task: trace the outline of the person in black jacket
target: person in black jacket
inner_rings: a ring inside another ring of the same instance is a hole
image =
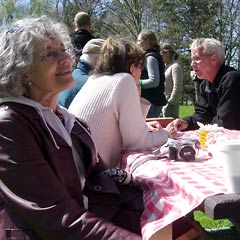
[[[166,105],[167,101],[164,93],[165,91],[165,68],[164,63],[162,57],[159,52],[160,48],[155,33],[151,31],[146,30],[141,32],[138,36],[137,42],[142,48],[145,52],[145,64],[140,78],[139,83],[141,87],[141,96],[151,102],[151,107],[147,116],[149,118],[159,117],[162,110],[162,106]]]
[[[177,130],[192,130],[200,128],[196,122],[200,122],[204,124],[216,124],[225,128],[230,129],[240,130],[240,113],[239,108],[240,96],[239,92],[240,86],[240,72],[230,66],[226,66],[224,62],[225,54],[224,48],[221,42],[212,38],[199,38],[194,40],[191,46],[191,55],[192,61],[191,65],[196,74],[199,79],[203,79],[200,84],[199,95],[195,105],[195,111],[193,116],[182,119],[177,119],[170,123]]]
[[[75,15],[74,20],[73,27],[75,31],[74,33],[73,42],[74,46],[75,46],[76,56],[77,62],[82,53],[82,51],[86,43],[90,40],[94,38],[94,37],[90,31],[91,29],[91,19],[89,15],[85,12],[79,12]]]

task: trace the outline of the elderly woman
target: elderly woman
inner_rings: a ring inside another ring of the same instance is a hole
[[[89,125],[99,153],[107,167],[115,167],[120,165],[120,155],[122,150],[127,148],[132,150],[143,149],[149,147],[159,147],[166,142],[173,132],[173,128],[168,131],[160,127],[157,122],[152,122],[149,127],[145,121],[145,116],[142,109],[148,110],[151,104],[145,99],[139,97],[140,91],[138,82],[140,77],[144,61],[144,52],[135,42],[124,39],[107,38],[102,47],[102,51],[99,56],[99,59],[92,76],[88,80],[81,90],[76,96],[70,106],[69,111],[86,121]]]
[[[0,239],[56,239],[60,240],[87,239],[142,239],[138,235],[120,227],[122,226],[138,233],[140,232],[140,220],[141,211],[131,211],[129,206],[130,200],[135,202],[142,195],[136,188],[125,186],[117,186],[114,180],[109,176],[97,174],[101,169],[101,160],[97,155],[94,143],[85,125],[64,109],[57,105],[58,94],[74,84],[72,76],[72,59],[69,53],[71,49],[70,38],[64,25],[53,22],[46,17],[19,20],[0,35],[0,114],[0,201],[1,205],[0,220]],[[138,206],[142,206],[142,198],[140,198]]]

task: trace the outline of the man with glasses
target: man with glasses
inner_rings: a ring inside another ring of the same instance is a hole
[[[240,113],[239,109],[240,95],[240,72],[230,66],[226,66],[224,62],[225,52],[223,45],[218,40],[211,38],[199,38],[194,40],[191,46],[191,56],[192,60],[191,65],[198,78],[203,79],[200,85],[199,96],[195,104],[195,111],[193,116],[182,119],[175,119],[171,124],[177,130],[193,130],[199,128],[197,122],[200,122],[204,124],[216,124],[225,128],[230,129],[240,130]]]

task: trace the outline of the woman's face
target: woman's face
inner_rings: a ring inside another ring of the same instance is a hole
[[[130,71],[132,76],[133,76],[134,79],[137,84],[138,84],[139,80],[141,76],[142,70],[142,65],[140,64],[137,66],[136,66],[133,64],[132,63]]]
[[[33,100],[40,101],[45,98],[57,97],[58,93],[66,89],[71,87],[74,83],[72,75],[72,60],[70,55],[66,51],[62,43],[56,40],[52,40],[51,44],[47,48],[46,52],[40,53],[38,57],[33,62],[31,70],[26,76],[26,81],[31,81],[30,95]]]
[[[137,43],[145,52],[150,47],[148,39],[145,38],[141,35],[143,34],[139,34],[138,36]]]
[[[160,51],[160,55],[161,53],[164,63],[166,63],[167,64],[171,62],[172,58],[171,60],[172,56],[171,58],[171,53],[169,51],[161,50]]]
[[[140,64],[137,66],[136,67],[133,63],[130,67],[130,71],[132,76],[133,76],[135,82],[140,96],[141,94],[141,87],[139,85],[139,80],[141,76],[142,71],[143,67],[142,69],[142,64]]]

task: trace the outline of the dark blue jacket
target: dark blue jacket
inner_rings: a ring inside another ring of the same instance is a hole
[[[62,106],[66,108],[68,108],[71,103],[73,99],[80,90],[84,84],[85,84],[88,79],[89,75],[89,73],[92,69],[92,68],[86,61],[82,60],[81,59],[73,71],[73,73],[72,74],[75,81],[75,85],[72,87],[60,93],[58,100],[58,103]]]

